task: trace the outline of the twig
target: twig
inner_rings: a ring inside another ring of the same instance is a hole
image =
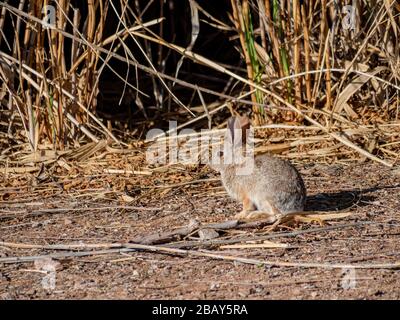
[[[192,220],[188,226],[176,229],[176,230],[164,232],[158,232],[151,234],[147,236],[143,236],[137,237],[130,241],[134,243],[147,244],[158,244],[172,241],[188,235],[194,232],[199,226],[199,222]]]
[[[255,222],[241,223],[237,220],[230,220],[220,223],[213,223],[209,224],[201,225],[197,222],[191,222],[187,227],[183,227],[173,231],[161,232],[163,233],[158,232],[145,236],[139,236],[135,238],[130,241],[131,243],[146,244],[160,244],[178,240],[202,229],[215,229],[219,230],[238,229],[250,228],[261,227],[265,225],[271,223],[267,220],[260,220]]]
[[[148,207],[126,206],[107,206],[105,207],[93,207],[81,208],[83,207],[75,208],[61,208],[43,209],[31,212],[23,213],[18,213],[22,216],[16,214],[12,215],[8,215],[4,216],[0,215],[0,220],[7,219],[11,219],[21,217],[38,216],[46,214],[52,214],[68,212],[73,211],[84,211],[95,210],[99,211],[117,209],[123,209],[143,211],[157,211],[162,209],[158,207]]]
[[[304,234],[323,232],[328,231],[346,228],[363,226],[368,225],[383,225],[383,223],[372,222],[368,221],[363,221],[365,222],[360,222],[344,224],[313,228],[305,230],[298,230],[290,232],[282,232],[272,233],[264,235],[258,236],[249,236],[231,239],[218,239],[202,241],[186,241],[166,244],[165,247],[178,248],[183,248],[204,247],[217,246],[227,244],[231,244],[249,241],[257,241],[266,240],[274,238],[285,237],[293,237]]]
[[[119,244],[122,249],[114,249],[94,251],[78,252],[70,252],[37,256],[16,257],[0,258],[0,263],[15,263],[30,262],[39,259],[48,257],[53,258],[62,258],[76,256],[83,256],[105,254],[138,250],[163,253],[169,254],[189,256],[210,258],[220,260],[234,261],[247,264],[258,265],[285,267],[319,268],[332,269],[396,269],[400,268],[400,262],[390,263],[368,264],[361,264],[357,265],[345,264],[315,263],[301,262],[288,262],[280,261],[260,260],[249,258],[221,254],[217,254],[213,252],[209,252],[179,249],[157,246],[138,244]],[[116,245],[118,244],[110,244],[110,246]]]
[[[47,258],[60,259],[70,257],[82,257],[86,256],[99,255],[115,253],[126,252],[131,252],[136,250],[134,249],[110,249],[108,250],[89,251],[75,252],[70,252],[58,253],[46,255],[28,256],[18,257],[14,257],[0,258],[0,263],[8,264],[9,263],[25,263],[32,262],[39,259]]]

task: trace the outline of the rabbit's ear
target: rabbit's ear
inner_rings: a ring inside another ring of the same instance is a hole
[[[250,121],[248,117],[246,116],[239,116],[238,118],[240,125],[242,128],[245,127],[250,127]]]
[[[238,121],[240,128],[242,131],[242,143],[245,144],[246,144],[249,133],[250,125],[250,121],[248,117],[246,116],[240,116],[239,118],[238,116]]]
[[[250,127],[250,123],[247,117],[243,117],[237,116],[239,117],[232,117],[228,119],[228,135],[230,138],[232,143],[236,145],[241,144],[245,144],[248,133],[247,129],[251,128]]]
[[[238,122],[241,129],[249,129],[250,127],[250,121],[248,117],[246,116],[241,116],[239,117],[238,118]]]
[[[230,117],[227,122],[228,136],[230,136],[232,142],[234,141],[235,133],[234,134],[237,125],[237,121],[236,117]]]

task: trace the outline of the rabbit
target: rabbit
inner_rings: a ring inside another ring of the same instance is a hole
[[[247,144],[250,126],[250,122],[247,116],[229,117],[228,122],[223,151],[218,151],[211,162],[211,167],[220,172],[222,182],[228,194],[233,198],[243,203],[243,210],[234,217],[239,220],[244,220],[265,219],[272,223],[282,216],[289,214],[303,211],[306,197],[306,187],[300,174],[290,162],[264,154],[253,157],[243,157],[243,147]],[[231,153],[233,156],[233,163],[226,160]]]

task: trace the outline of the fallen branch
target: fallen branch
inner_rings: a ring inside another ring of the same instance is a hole
[[[68,208],[56,208],[42,209],[31,212],[21,213],[23,212],[18,212],[18,214],[8,215],[0,215],[0,220],[19,218],[26,217],[39,216],[47,214],[53,214],[69,212],[87,211],[91,210],[96,211],[108,211],[114,209],[124,209],[128,210],[147,211],[158,211],[162,209],[158,207],[145,207],[131,206],[127,206],[115,205],[117,206],[94,207],[86,207],[82,208],[82,207],[76,208],[78,207]]]
[[[224,222],[201,225],[197,222],[196,223],[192,222],[186,227],[179,228],[173,231],[162,232],[158,232],[145,236],[139,236],[131,240],[130,243],[149,244],[164,244],[173,241],[178,241],[185,237],[202,229],[228,230],[231,229],[260,228],[271,224],[270,220],[265,219],[249,222],[241,222],[237,220],[229,220]],[[346,212],[329,214],[313,211],[308,211],[304,212],[291,214],[280,217],[268,230],[269,232],[275,230],[278,225],[292,221],[298,221],[298,217],[305,216],[309,217],[312,220],[321,221],[339,218],[343,218],[348,216],[352,213]]]
[[[98,255],[115,253],[126,252],[131,252],[136,250],[134,249],[123,249],[115,249],[103,250],[93,251],[71,252],[57,253],[46,255],[29,256],[15,257],[0,258],[0,263],[8,264],[11,263],[25,263],[32,262],[39,259],[50,258],[55,259],[59,259],[71,257],[80,257]]]
[[[165,245],[166,247],[177,248],[193,248],[195,247],[200,248],[232,244],[243,242],[252,241],[261,241],[270,239],[274,238],[287,237],[294,237],[300,235],[312,233],[324,232],[333,230],[370,225],[382,225],[385,223],[381,223],[366,221],[343,224],[313,228],[304,230],[299,230],[288,232],[283,232],[269,233],[270,231],[265,235],[257,235],[251,236],[239,237],[232,239],[217,239],[202,241],[186,241],[171,243]]]
[[[158,244],[178,240],[194,232],[199,226],[199,222],[195,221],[196,220],[191,220],[188,226],[176,229],[176,230],[164,232],[157,232],[146,236],[136,237],[130,241],[134,243],[147,244]]]
[[[0,263],[15,263],[32,262],[32,261],[44,258],[53,258],[53,259],[69,257],[84,256],[134,251],[140,250],[154,252],[177,255],[189,256],[231,261],[255,265],[263,265],[271,267],[292,267],[313,268],[336,269],[400,269],[400,262],[391,263],[365,264],[354,265],[350,264],[311,263],[305,262],[289,262],[281,261],[261,260],[214,253],[210,252],[178,249],[158,246],[135,244],[127,243],[129,244],[108,244],[112,246],[120,245],[121,249],[115,249],[95,251],[77,252],[70,252],[36,256],[16,257],[0,258]],[[61,245],[60,247],[65,247],[65,245]],[[68,245],[72,247],[76,245]],[[3,243],[5,246],[7,243]],[[93,247],[94,245],[89,245]]]
[[[190,222],[188,226],[176,229],[176,230],[164,232],[158,232],[145,236],[139,236],[135,238],[130,241],[131,243],[146,244],[148,245],[153,244],[164,244],[173,241],[178,241],[185,237],[198,231],[202,229],[226,230],[233,229],[255,228],[264,226],[271,223],[267,220],[261,220],[253,222],[242,223],[237,220],[229,220],[219,223],[214,223],[203,225],[201,225],[197,222]]]

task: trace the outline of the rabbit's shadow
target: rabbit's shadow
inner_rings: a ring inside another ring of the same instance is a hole
[[[366,206],[377,198],[375,196],[368,194],[375,192],[379,190],[386,189],[398,188],[400,185],[396,185],[394,186],[387,186],[377,187],[355,190],[344,190],[339,192],[331,193],[320,193],[313,195],[307,197],[306,201],[305,210],[308,211],[334,211],[346,209],[356,204],[359,206]]]

